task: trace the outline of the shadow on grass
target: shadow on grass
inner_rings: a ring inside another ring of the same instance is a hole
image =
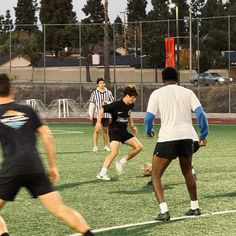
[[[153,190],[152,185],[148,184],[139,189],[129,190],[123,190],[113,191],[109,193],[124,194],[128,195],[143,194],[153,192]],[[174,188],[169,185],[165,185],[165,190],[168,190]]]
[[[138,236],[151,235],[151,232],[153,236],[154,234],[154,227],[157,227],[157,224],[166,227],[168,227],[168,225],[173,224],[177,221],[181,221],[185,219],[180,219],[176,220],[167,222],[157,222],[149,223],[144,225],[138,226],[132,226],[125,228],[121,229],[117,229],[109,230],[105,232],[101,232],[95,234],[97,235],[102,236]],[[155,235],[159,235],[157,231]],[[158,232],[158,229],[157,230]]]
[[[231,192],[229,193],[223,193],[212,195],[204,196],[204,198],[208,198],[212,199],[212,198],[227,197],[236,197],[236,192]]]
[[[104,181],[97,179],[95,179],[87,181],[83,181],[71,183],[67,183],[59,185],[57,185],[56,184],[55,189],[59,191],[60,190],[68,189],[80,186],[86,184],[92,184],[96,183],[107,184],[112,183],[118,181],[118,179],[116,178],[114,178],[110,181]]]

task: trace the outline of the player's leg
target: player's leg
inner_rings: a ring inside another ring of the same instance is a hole
[[[179,158],[180,165],[183,176],[184,176],[187,187],[191,201],[190,206],[190,210],[185,214],[190,215],[200,215],[201,213],[199,208],[199,204],[197,198],[197,191],[196,182],[194,176],[192,172],[192,157],[185,158],[181,157],[183,158]]]
[[[98,179],[106,180],[110,180],[110,179],[107,175],[107,171],[110,166],[112,162],[118,154],[119,152],[120,142],[118,141],[111,141],[110,145],[111,151],[106,157],[104,161],[103,166],[100,172],[97,176]]]
[[[126,144],[131,147],[133,148],[128,151],[128,152],[123,158],[116,162],[116,169],[118,174],[122,174],[123,170],[123,167],[127,162],[129,160],[136,156],[143,148],[143,146],[140,142],[136,137],[133,137],[125,141],[125,145]]]
[[[160,209],[161,213],[154,219],[158,220],[162,220],[165,221],[170,219],[170,217],[166,201],[164,194],[164,190],[161,179],[164,172],[171,162],[171,159],[163,158],[159,157],[155,154],[153,155],[152,164],[152,183],[155,194],[158,201],[160,205]]]
[[[111,149],[110,150],[109,145],[108,140],[109,142],[108,135],[108,127],[107,126],[103,126],[103,135],[104,149],[106,151],[110,151]]]
[[[58,218],[59,218],[64,221],[64,223],[77,232],[81,233],[84,235],[93,235],[90,231],[90,227],[85,220],[78,212],[71,208],[65,205],[61,198],[59,193],[55,191],[37,197],[39,198],[39,199],[47,209],[50,212]]]
[[[97,120],[96,118],[93,118],[93,124],[94,128],[93,137],[93,152],[97,152],[98,150],[98,146],[97,148],[98,143],[98,139],[100,131],[96,131],[95,127]]]
[[[8,232],[6,223],[2,217],[0,215],[0,235],[3,236],[1,235],[5,236],[8,236]],[[7,202],[1,199],[0,200],[0,210],[5,204]]]

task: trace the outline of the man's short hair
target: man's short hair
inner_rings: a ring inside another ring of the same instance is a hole
[[[7,74],[0,74],[0,97],[5,97],[9,95],[10,93],[11,84],[10,79]]]
[[[132,85],[125,87],[123,92],[124,94],[124,96],[129,95],[129,96],[133,96],[137,97],[139,94],[136,88],[134,87],[136,86],[130,86]]]
[[[97,79],[97,83],[98,85],[100,81],[104,81],[105,82],[104,78],[101,77]]]
[[[178,79],[178,74],[176,69],[172,67],[166,67],[162,72],[162,77],[163,81],[176,81],[177,83]]]

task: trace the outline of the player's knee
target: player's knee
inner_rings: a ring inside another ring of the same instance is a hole
[[[136,151],[138,154],[141,150],[142,152],[143,146],[143,145],[139,144],[141,145],[136,146],[135,151],[136,149]]]

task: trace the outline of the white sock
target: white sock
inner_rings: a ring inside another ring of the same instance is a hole
[[[161,214],[163,214],[167,212],[168,211],[168,207],[166,202],[163,202],[159,205],[160,207]]]
[[[106,175],[108,169],[103,167],[100,172],[101,177],[102,176]]]
[[[191,201],[191,206],[189,207],[193,210],[194,210],[199,208],[199,205],[198,200],[194,200],[196,201]]]
[[[119,161],[119,162],[122,166],[127,163],[127,159],[124,157],[120,160]]]

